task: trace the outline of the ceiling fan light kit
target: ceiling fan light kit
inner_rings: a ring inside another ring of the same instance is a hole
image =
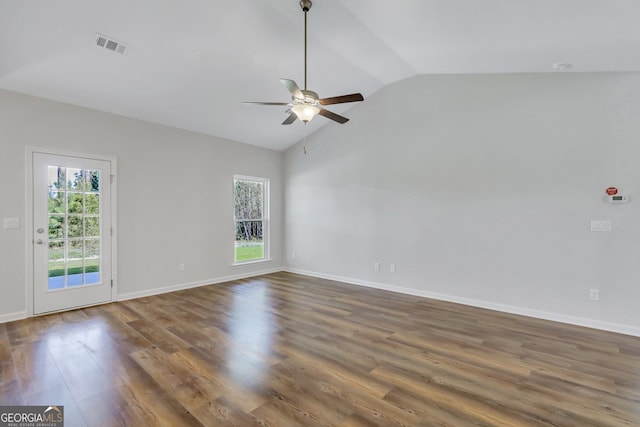
[[[282,123],[282,125],[290,125],[297,119],[305,123],[309,122],[317,115],[321,115],[341,124],[346,123],[349,119],[325,109],[320,106],[343,103],[363,101],[364,97],[359,93],[320,99],[316,92],[307,89],[307,14],[312,6],[312,0],[300,0],[299,4],[304,14],[304,89],[300,89],[295,81],[288,79],[281,79],[282,84],[290,91],[292,95],[291,102],[287,103],[273,102],[244,102],[244,104],[273,105],[291,107],[286,112],[290,114]]]
[[[314,105],[297,104],[299,105],[294,105],[291,109],[292,113],[293,113],[302,121],[306,123],[313,119],[319,112],[320,108]]]

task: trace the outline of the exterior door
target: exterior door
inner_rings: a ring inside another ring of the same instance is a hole
[[[32,162],[33,182],[33,298],[34,314],[64,310],[112,301],[111,252],[111,161],[33,152]]]

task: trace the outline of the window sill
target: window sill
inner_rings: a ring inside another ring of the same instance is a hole
[[[235,267],[237,267],[246,265],[250,265],[264,263],[273,261],[273,259],[269,258],[265,258],[263,259],[255,260],[239,262],[235,262],[230,266]]]

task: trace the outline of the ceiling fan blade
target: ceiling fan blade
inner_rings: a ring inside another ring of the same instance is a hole
[[[243,104],[252,105],[265,105],[280,106],[284,106],[289,105],[289,103],[283,102],[243,102]]]
[[[341,124],[343,124],[349,121],[349,119],[347,118],[327,110],[322,108],[320,108],[318,114],[335,121]]]
[[[289,125],[296,121],[297,117],[294,113],[291,113],[282,123],[282,125]]]
[[[302,92],[298,86],[295,81],[287,79],[280,79],[280,80],[285,87],[290,91],[295,98],[301,99],[305,98]]]
[[[352,94],[320,99],[317,101],[322,105],[327,105],[343,103],[356,102],[362,101],[364,100],[363,96],[359,93]]]

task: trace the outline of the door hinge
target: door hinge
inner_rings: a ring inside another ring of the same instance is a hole
[[[113,229],[114,228],[110,227],[110,234],[112,237],[113,233]]]
[[[113,184],[115,175],[110,175],[110,184]]]
[[[111,288],[113,288],[113,279],[110,280]]]

